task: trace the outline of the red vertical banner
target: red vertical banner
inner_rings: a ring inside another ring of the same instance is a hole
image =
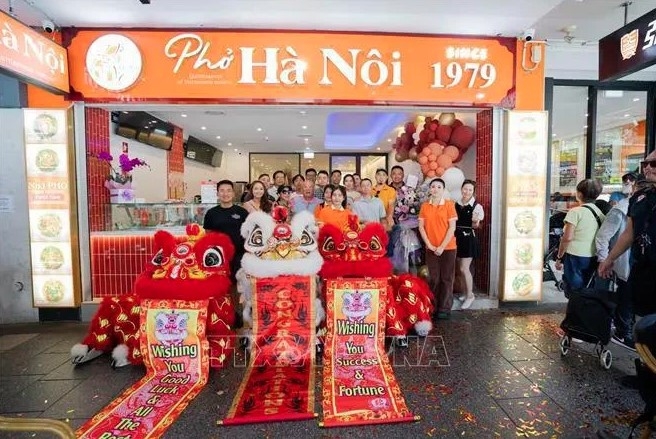
[[[328,280],[326,292],[327,330],[324,360],[323,391],[323,411],[324,419],[321,426],[330,427],[414,421],[415,417],[410,413],[394,375],[385,351],[384,343],[388,279],[346,279]]]
[[[205,337],[208,301],[144,300],[141,304],[140,327],[140,341],[141,351],[148,374],[129,388],[75,432],[78,438],[109,438],[128,437],[132,439],[158,438],[162,435],[207,383],[209,368],[209,347]]]
[[[310,419],[314,417],[315,335],[315,282],[312,276],[280,276],[254,280],[253,291],[253,336],[248,370],[227,417],[222,423],[228,425]]]

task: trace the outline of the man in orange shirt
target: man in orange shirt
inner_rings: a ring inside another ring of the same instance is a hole
[[[382,202],[386,212],[387,229],[389,230],[393,224],[393,213],[396,200],[396,190],[387,184],[388,175],[386,169],[381,168],[376,171],[375,177],[376,179],[376,186],[372,188],[371,193],[373,197],[379,198]]]
[[[426,245],[426,262],[429,272],[429,282],[435,296],[438,319],[448,319],[453,305],[453,286],[455,275],[456,253],[456,241],[455,237],[456,223],[458,218],[453,201],[445,199],[445,182],[439,178],[434,178],[430,184],[430,199],[421,206],[419,217],[419,232]]]

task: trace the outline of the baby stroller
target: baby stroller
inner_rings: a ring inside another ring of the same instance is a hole
[[[569,292],[569,298],[564,319],[560,326],[564,333],[560,341],[561,356],[567,355],[571,347],[572,339],[575,338],[595,345],[595,352],[599,359],[601,366],[606,370],[610,369],[612,362],[612,354],[607,348],[611,338],[611,327],[613,315],[616,307],[613,291],[596,289],[591,287],[596,276],[593,275],[586,288]]]
[[[544,257],[543,274],[543,281],[547,282],[551,281],[555,282],[556,287],[559,291],[563,291],[563,282],[557,278],[552,268],[552,264],[556,259],[560,242],[560,239],[563,233],[564,223],[566,212],[560,211],[555,211],[551,216],[549,220],[548,250]]]

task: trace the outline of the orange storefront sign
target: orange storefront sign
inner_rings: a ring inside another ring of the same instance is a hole
[[[4,70],[26,82],[33,83],[54,92],[65,93],[69,91],[68,63],[66,49],[6,14],[0,11],[0,68]]]
[[[71,63],[71,88],[84,100],[104,100],[115,101],[160,99],[179,100],[266,100],[286,102],[319,101],[438,103],[469,105],[502,105],[514,87],[515,61],[515,40],[499,38],[469,38],[321,33],[190,31],[125,31],[107,32],[88,30],[75,33],[68,50]]]

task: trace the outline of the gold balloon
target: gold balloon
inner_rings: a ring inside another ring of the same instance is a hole
[[[411,160],[416,161],[418,157],[418,153],[416,149],[414,148],[413,148],[409,151],[408,156],[408,158]]]
[[[429,278],[429,271],[427,265],[422,265],[418,270],[418,276],[426,280],[430,279]]]
[[[448,126],[452,125],[456,118],[455,113],[442,113],[439,118],[439,121],[440,125],[446,125]]]
[[[416,117],[415,122],[415,126],[417,127],[417,131],[421,131],[422,127],[423,129],[423,125],[425,122],[425,116],[421,115],[420,115]]]

